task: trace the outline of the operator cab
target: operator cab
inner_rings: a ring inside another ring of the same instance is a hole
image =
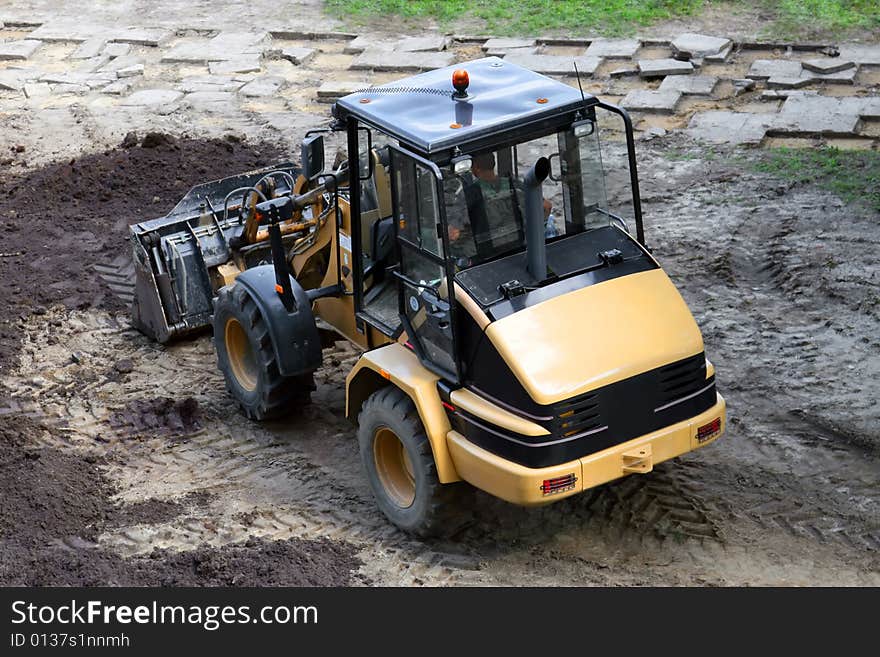
[[[405,87],[396,82],[358,92],[340,99],[334,107],[337,128],[347,129],[349,162],[359,161],[359,185],[351,184],[350,212],[361,219],[351,236],[357,318],[361,327],[368,324],[395,339],[403,332],[424,365],[449,382],[462,384],[468,377],[483,322],[499,319],[542,301],[617,276],[658,267],[644,246],[630,123],[624,112],[574,88],[495,57],[468,63],[466,72],[443,69],[407,78]],[[599,116],[615,114],[624,120],[635,234],[609,205],[599,139]],[[539,161],[543,170],[536,203],[529,205],[531,170]]]

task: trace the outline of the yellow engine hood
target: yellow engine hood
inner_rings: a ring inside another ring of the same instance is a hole
[[[661,268],[608,280],[543,302],[489,324],[486,334],[529,394],[539,404],[554,403],[693,355],[704,349],[701,334],[682,297]]]

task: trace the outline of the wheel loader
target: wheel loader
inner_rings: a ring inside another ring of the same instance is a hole
[[[193,188],[166,217],[131,226],[137,280],[133,319],[137,328],[162,343],[212,327],[218,364],[232,399],[254,421],[283,416],[308,401],[323,349],[343,337],[362,351],[346,380],[346,416],[355,423],[364,469],[380,509],[398,528],[421,536],[441,532],[452,523],[458,496],[474,487],[518,505],[545,505],[628,475],[650,473],[654,465],[713,442],[725,429],[725,408],[694,317],[645,243],[631,120],[624,111],[570,86],[492,56],[358,91],[335,102],[329,127],[304,135],[298,166],[290,162]],[[598,137],[615,120],[626,143],[626,201],[609,204],[606,142]],[[345,146],[328,167],[326,140],[336,137]]]

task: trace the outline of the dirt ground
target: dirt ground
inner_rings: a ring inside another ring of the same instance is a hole
[[[326,352],[312,404],[287,421],[255,425],[234,411],[215,365],[210,335],[160,347],[131,328],[125,306],[132,292],[125,224],[166,212],[192,183],[271,162],[282,151],[271,144],[152,138],[102,153],[36,169],[0,183],[0,305],[3,309],[0,350],[0,584],[313,585],[880,585],[880,514],[878,508],[880,398],[880,225],[876,214],[809,186],[796,186],[752,172],[747,161],[760,153],[708,151],[672,135],[638,144],[648,242],[695,313],[729,407],[729,432],[713,445],[657,467],[650,475],[629,477],[543,509],[521,509],[478,493],[470,524],[453,537],[436,541],[417,541],[389,526],[373,503],[358,460],[354,428],[344,419],[344,376],[358,355],[343,342]],[[614,182],[611,196],[622,197],[625,190]]]

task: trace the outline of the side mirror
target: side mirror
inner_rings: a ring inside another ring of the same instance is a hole
[[[305,137],[302,142],[301,151],[302,172],[305,177],[310,180],[324,171],[324,144],[323,135],[319,134],[315,134]]]

